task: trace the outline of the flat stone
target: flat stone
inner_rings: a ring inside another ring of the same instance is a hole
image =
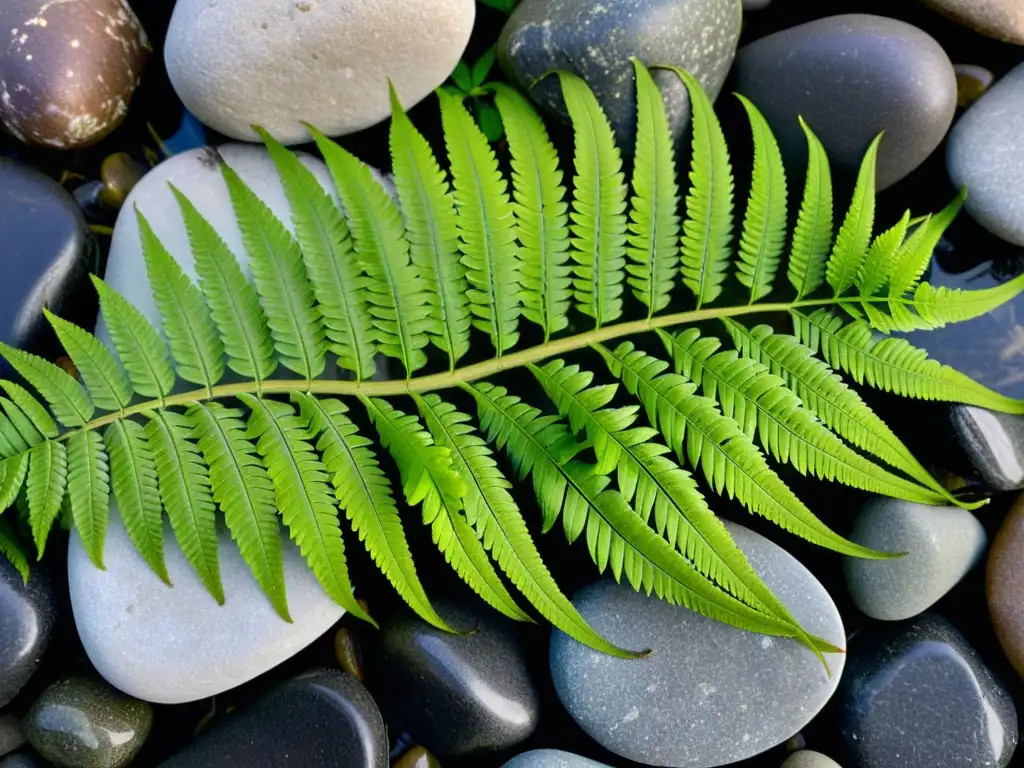
[[[837,699],[842,738],[851,763],[862,768],[905,768],[909,765],[937,768],[962,768],[967,765],[1006,768],[1018,741],[1017,716],[1011,697],[953,625],[939,615],[926,614],[910,622],[880,626],[856,636],[848,651],[847,669]]]
[[[541,749],[524,753],[513,758],[504,764],[501,768],[610,768],[606,764],[597,762],[580,756],[559,750],[547,749]]]
[[[955,586],[980,558],[986,545],[986,536],[983,526],[970,512],[956,507],[937,507],[895,499],[875,498],[865,504],[855,519],[850,539],[859,544],[875,549],[907,553],[904,557],[891,560],[871,560],[849,557],[843,558],[847,586],[857,608],[872,618],[891,621],[907,619],[925,611]]]
[[[388,768],[388,741],[381,715],[369,693],[352,677],[334,670],[316,670],[282,683],[248,707],[217,722],[186,748],[164,763],[161,768],[272,768],[292,766],[306,768]]]
[[[786,741],[812,720],[833,694],[843,672],[844,654],[826,654],[831,676],[813,653],[791,640],[753,634],[710,620],[684,608],[636,592],[629,587],[604,579],[585,588],[574,597],[574,605],[594,629],[621,648],[653,648],[653,654],[641,660],[623,660],[595,652],[556,630],[551,637],[550,664],[556,691],[567,711],[593,739],[616,754],[643,764],[679,768],[709,768],[745,759]],[[842,647],[846,643],[842,620],[829,594],[799,562],[768,539],[731,522],[727,528],[760,576],[807,631]]]
[[[153,722],[153,711],[149,704],[125,696],[94,677],[75,676],[62,679],[45,690],[26,714],[23,725],[27,739],[33,748],[47,760],[63,768],[120,768],[129,764],[144,744]]]
[[[796,118],[803,116],[827,150],[833,166],[855,174],[870,143],[880,131],[886,131],[878,153],[877,186],[882,190],[903,178],[920,165],[941,143],[955,115],[957,91],[952,64],[940,45],[924,31],[899,20],[864,14],[848,14],[822,18],[771,34],[743,47],[737,55],[734,73],[736,90],[751,99],[765,115],[796,178],[802,178],[807,142]]]
[[[986,567],[986,593],[989,612],[995,633],[1006,655],[1019,674],[1024,676],[1024,577],[1024,499],[1018,498],[1003,521],[990,549]]]
[[[829,757],[819,752],[808,750],[801,750],[790,755],[782,765],[782,768],[841,768],[841,766]]]
[[[390,115],[387,80],[391,78],[404,107],[411,108],[444,82],[459,61],[473,29],[476,6],[472,0],[235,0],[227,4],[217,0],[179,0],[172,16],[164,49],[169,78],[185,106],[208,126],[236,139],[257,140],[251,125],[261,125],[285,144],[301,143],[309,139],[303,120],[331,136],[351,133],[372,126]]]
[[[927,5],[958,22],[982,34],[1007,42],[1024,45],[1024,6],[1017,0],[923,0]]]
[[[56,619],[55,600],[49,580],[41,567],[33,567],[27,586],[14,566],[0,556],[0,707],[7,705],[28,681],[38,668],[51,637]]]
[[[950,419],[956,443],[981,480],[993,490],[1006,491],[1024,488],[1024,417],[1018,415],[998,413],[974,406],[956,405],[950,409]]]
[[[1017,245],[1024,245],[1024,147],[1019,140],[1019,127],[1024,119],[1024,65],[1018,65],[994,84],[957,122],[950,134],[947,144],[947,170],[955,186],[966,185],[969,191],[965,207],[976,221],[998,237]]]
[[[402,613],[385,621],[375,647],[374,664],[367,671],[390,727],[410,734],[419,743],[441,757],[467,754],[510,747],[526,739],[538,725],[539,701],[520,645],[517,627],[483,604],[437,600],[434,607],[453,628],[478,630],[468,635],[449,634],[429,625],[410,613]]]
[[[627,153],[632,151],[636,122],[635,77],[630,56],[649,64],[675,65],[684,68],[697,78],[713,100],[719,94],[734,57],[741,27],[741,9],[735,0],[620,0],[598,3],[587,0],[523,0],[507,21],[498,43],[499,60],[506,73],[544,107],[561,116],[566,116],[557,77],[534,83],[553,69],[572,71],[589,83],[615,130],[619,144]],[[686,89],[674,73],[655,70],[654,77],[661,90],[673,133],[678,137],[689,123],[689,101]]]

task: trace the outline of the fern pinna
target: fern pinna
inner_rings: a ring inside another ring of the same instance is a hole
[[[684,206],[664,107],[649,71],[637,62],[638,137],[629,179],[601,106],[581,79],[558,73],[573,128],[572,178],[565,174],[544,123],[523,95],[504,85],[492,87],[507,133],[507,172],[459,98],[439,92],[445,150],[443,165],[394,99],[391,133],[394,196],[348,151],[312,131],[337,188],[337,201],[294,155],[264,134],[294,215],[287,228],[228,166],[222,172],[243,238],[248,273],[199,210],[175,190],[192,249],[196,279],[187,275],[138,213],[143,249],[160,328],[102,281],[94,280],[113,349],[60,318],[48,316],[81,377],[13,347],[2,352],[35,394],[13,381],[0,381],[0,502],[23,516],[0,521],[0,546],[22,570],[28,567],[16,529],[28,530],[40,555],[58,516],[75,527],[91,560],[101,568],[111,493],[135,547],[166,582],[162,534],[165,514],[182,549],[215,600],[223,601],[215,537],[220,517],[276,611],[287,620],[280,523],[295,540],[326,592],[349,611],[371,621],[354,598],[342,528],[349,526],[402,598],[427,622],[447,629],[420,583],[405,532],[415,507],[446,561],[489,605],[516,620],[530,620],[521,598],[554,625],[595,649],[626,656],[644,649],[618,649],[591,629],[557,587],[530,533],[560,524],[570,543],[582,537],[597,568],[644,591],[743,629],[793,638],[820,654],[835,648],[807,634],[760,579],[714,513],[705,493],[724,494],[796,535],[848,556],[890,557],[848,541],[821,522],[771,466],[780,462],[820,479],[926,504],[957,503],[840,375],[901,396],[969,403],[1018,414],[1024,407],[933,361],[891,332],[936,327],[984,314],[1019,293],[1024,276],[992,289],[960,292],[921,282],[934,247],[964,198],[934,216],[901,221],[873,237],[876,140],[867,151],[850,207],[834,235],[831,176],[825,152],[807,124],[808,168],[794,230],[787,238],[787,184],[779,148],[757,107],[742,99],[753,134],[753,173],[742,224],[733,229],[734,179],[724,138],[710,101],[690,74],[675,69],[692,96],[692,157]],[[789,313],[795,334],[740,320],[769,313]],[[518,504],[532,487],[542,520],[526,519]],[[348,373],[343,379],[324,377],[333,363]]]

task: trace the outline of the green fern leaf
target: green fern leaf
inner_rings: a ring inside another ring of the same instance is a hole
[[[894,258],[904,241],[910,223],[910,212],[908,209],[898,223],[875,238],[869,250],[856,280],[862,298],[867,299],[875,295],[888,281]]]
[[[108,518],[108,509],[110,489],[108,460],[99,432],[74,432],[67,442],[68,479],[67,483],[69,507],[74,524],[81,538],[83,548],[91,561],[99,569],[104,570],[103,555]]]
[[[389,482],[370,447],[372,442],[359,434],[358,429],[346,415],[348,409],[341,401],[334,399],[321,400],[304,393],[292,393],[292,399],[299,407],[304,420],[308,421],[312,433],[318,437],[316,446],[330,475],[336,497],[362,542],[378,567],[403,599],[419,616],[432,625],[446,631],[454,631],[433,608],[420,582]]]
[[[730,243],[732,234],[733,178],[725,139],[710,100],[696,79],[682,69],[670,67],[682,80],[688,89],[692,113],[692,156],[689,177],[691,184],[686,200],[687,215],[683,225],[682,250],[682,267],[683,281],[696,296],[698,309],[720,296],[731,259]]]
[[[837,235],[835,245],[827,265],[826,274],[827,283],[834,289],[834,296],[840,296],[855,283],[857,276],[860,272],[869,248],[874,221],[875,205],[875,186],[877,154],[882,134],[878,134],[864,155],[848,212]]]
[[[220,334],[227,357],[227,366],[237,374],[259,381],[268,378],[277,367],[273,342],[257,292],[246,278],[234,254],[213,227],[184,195],[172,185],[171,189],[179,205],[189,239],[200,290],[209,308],[210,315]]]
[[[673,141],[660,91],[646,67],[637,59],[633,59],[637,86],[637,133],[632,182],[633,194],[629,217],[628,255],[631,263],[626,267],[634,294],[648,309],[648,317],[668,306],[678,267],[678,250],[680,223],[678,213],[679,197]]]
[[[3,448],[3,457],[5,458],[14,456],[28,450],[29,446],[25,441],[20,432],[6,415],[0,415],[0,442]]]
[[[243,394],[239,398],[251,409],[246,437],[256,441],[257,450],[263,458],[274,488],[277,506],[284,522],[326,593],[349,613],[376,626],[376,622],[363,610],[354,597],[347,567],[337,508],[330,490],[327,471],[309,443],[311,436],[305,423],[288,404]]]
[[[612,374],[621,379],[629,392],[641,399],[651,424],[657,427],[681,461],[688,460],[692,467],[700,467],[711,486],[718,492],[737,498],[747,509],[816,544],[844,554],[880,560],[891,556],[850,542],[829,529],[802,503],[768,465],[763,455],[733,420],[723,416],[711,400],[694,394],[695,385],[680,376],[663,373],[669,364],[634,349],[631,343],[625,342],[613,351],[597,346]]]
[[[787,213],[787,197],[785,171],[780,150],[768,124],[758,109],[742,95],[736,94],[747,113],[753,134],[754,148],[754,160],[751,184],[740,241],[737,279],[750,289],[750,302],[754,303],[770,293],[780,262],[786,239]]]
[[[152,413],[146,425],[146,436],[152,448],[157,475],[159,498],[165,509],[181,550],[210,594],[220,605],[225,599],[220,573],[215,511],[209,471],[193,441],[197,433],[188,418],[176,412],[165,410]]]
[[[19,451],[28,449],[38,444],[44,440],[43,436],[29,417],[12,401],[0,396],[0,406],[4,414],[4,429],[7,439],[15,438]]]
[[[39,435],[38,442],[44,439],[51,440],[59,436],[58,427],[44,406],[26,390],[19,385],[7,380],[0,380],[0,386],[8,395],[24,416],[26,420],[31,426],[31,435]]]
[[[427,359],[423,349],[429,342],[430,315],[429,292],[410,261],[409,246],[398,207],[367,167],[348,152],[311,128],[312,134],[334,179],[353,240],[354,251],[367,276],[364,292],[380,352],[401,361],[408,376],[426,364]]]
[[[23,583],[27,585],[30,574],[30,569],[28,557],[14,531],[7,520],[0,519],[0,551],[15,568],[22,577]]]
[[[568,205],[557,153],[551,142],[542,120],[527,100],[512,87],[496,82],[490,86],[505,127],[511,159],[513,208],[519,243],[521,293],[524,317],[542,327],[546,341],[553,334],[567,327],[572,288],[569,249]]]
[[[443,127],[458,214],[458,228],[463,263],[467,269],[468,292],[474,327],[488,334],[499,356],[514,346],[519,338],[518,323],[521,310],[517,295],[521,278],[516,233],[516,222],[508,194],[508,184],[501,174],[494,152],[460,98],[439,89],[437,93],[440,102]]]
[[[70,428],[83,426],[93,417],[94,408],[84,390],[78,382],[60,367],[39,357],[0,342],[0,352],[14,370],[36,389],[47,402],[57,420],[65,426]]]
[[[451,369],[469,349],[471,318],[465,267],[460,261],[458,218],[448,182],[429,145],[402,109],[392,84],[390,90],[392,113],[390,146],[393,162],[393,176],[410,245],[411,260],[429,289],[429,299],[432,310],[430,332],[433,343],[447,353]]]
[[[944,286],[935,287],[928,283],[922,283],[917,286],[911,304],[928,328],[939,328],[951,323],[959,323],[985,315],[1016,297],[1024,288],[1024,275],[1020,275],[1005,283],[985,289],[971,290],[951,289]],[[901,326],[898,330],[910,330]]]
[[[164,560],[162,507],[158,489],[155,459],[143,426],[135,421],[124,419],[108,426],[104,434],[110,465],[110,477],[114,496],[129,538],[147,563],[163,582],[171,585]]]
[[[5,511],[14,503],[22,488],[27,474],[28,464],[28,454],[24,452],[0,461],[0,469],[2,469],[2,480],[0,480],[0,512]]]
[[[278,523],[274,487],[263,464],[245,434],[246,427],[238,410],[225,408],[217,402],[190,407],[187,416],[194,427],[199,449],[210,469],[209,478],[213,499],[224,515],[224,520],[244,559],[277,613],[290,623],[284,579],[282,545]]]
[[[67,456],[64,444],[50,440],[33,448],[28,455],[28,471],[26,485],[26,498],[29,515],[29,523],[38,554],[38,559],[42,559],[50,530],[60,511],[61,504],[65,496],[67,480]]]
[[[325,333],[298,243],[272,212],[228,165],[221,165],[222,171],[232,202],[256,287],[281,364],[306,379],[317,378],[325,369]]]
[[[573,283],[576,307],[583,314],[594,319],[597,326],[616,320],[621,315],[627,234],[627,189],[624,178],[621,156],[610,125],[594,94],[581,78],[566,72],[559,72],[563,98],[574,130],[574,172],[571,220],[571,258],[575,262]]]
[[[110,352],[90,333],[52,314],[48,309],[43,308],[44,315],[54,329],[58,338],[77,368],[93,403],[99,408],[110,411],[115,411],[125,407],[130,403],[132,396],[131,386],[124,372]]]
[[[962,188],[957,196],[940,212],[923,221],[897,252],[890,264],[889,280],[890,284],[889,295],[892,300],[898,299],[917,287],[931,260],[932,254],[941,237],[959,212],[966,198],[966,189]]]
[[[799,122],[807,140],[808,162],[805,186],[797,223],[794,230],[787,274],[789,281],[797,291],[796,301],[813,293],[824,283],[829,250],[832,239],[833,211],[831,172],[825,149],[805,121],[799,116]]]

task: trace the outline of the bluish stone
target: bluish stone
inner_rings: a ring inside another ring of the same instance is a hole
[[[541,749],[524,753],[513,758],[505,763],[501,768],[610,768],[606,764],[597,762],[577,755],[559,750],[549,749]]]

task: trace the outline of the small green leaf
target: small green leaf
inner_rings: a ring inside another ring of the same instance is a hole
[[[491,46],[477,60],[472,67],[471,76],[472,87],[477,87],[483,85],[492,69],[496,59],[496,46]]]
[[[68,500],[74,525],[80,535],[83,548],[88,557],[97,568],[104,570],[103,555],[107,527],[110,489],[109,464],[100,434],[95,431],[73,433],[67,443],[68,475]]]

